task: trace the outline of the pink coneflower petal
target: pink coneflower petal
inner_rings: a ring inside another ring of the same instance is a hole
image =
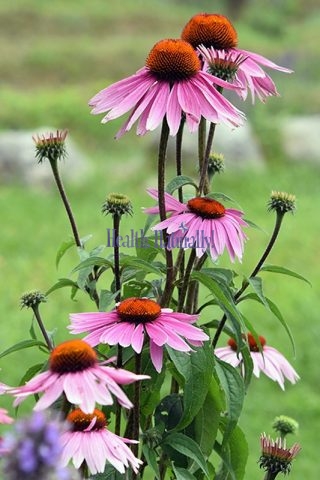
[[[209,337],[200,329],[193,325],[199,316],[174,312],[168,308],[163,309],[152,299],[135,297],[126,299],[119,303],[114,311],[109,313],[95,312],[97,328],[91,312],[88,317],[88,327],[86,323],[86,313],[71,315],[71,333],[75,330],[79,333],[90,332],[87,338],[92,337],[99,343],[117,344],[124,346],[131,346],[135,352],[140,353],[145,342],[150,341],[150,357],[157,371],[162,370],[163,350],[164,345],[168,345],[177,350],[181,351],[190,352],[192,349],[188,342],[201,346]],[[113,323],[106,321],[104,329],[101,325],[101,319],[109,317],[113,319]]]
[[[23,386],[9,389],[8,392],[16,397],[14,405],[19,405],[27,396],[43,393],[33,409],[42,410],[47,408],[51,405],[64,393],[69,402],[80,406],[82,411],[89,414],[93,411],[96,402],[102,405],[110,405],[114,402],[111,393],[116,397],[120,404],[126,408],[131,408],[132,404],[118,384],[126,384],[149,378],[145,375],[136,375],[125,370],[98,364],[96,353],[89,344],[82,340],[72,340],[63,343],[54,348],[50,355],[49,371],[39,374]],[[92,324],[92,314],[89,314],[90,322]]]
[[[71,459],[74,466],[78,470],[84,461],[87,464],[89,471],[93,475],[104,472],[107,463],[113,465],[121,474],[125,474],[125,469],[131,467],[136,474],[142,461],[136,458],[132,452],[126,444],[138,442],[117,436],[106,428],[107,424],[106,418],[103,412],[97,409],[90,414],[86,414],[79,409],[75,409],[68,415],[67,420],[70,424],[71,430],[62,434],[61,438],[62,450],[62,465],[67,465]]]
[[[244,114],[237,109],[217,91],[216,86],[229,89],[237,89],[238,85],[233,85],[223,80],[203,72],[197,54],[190,45],[182,40],[169,39],[158,42],[150,52],[146,62],[146,66],[142,68],[129,78],[119,81],[96,94],[89,102],[93,114],[106,113],[101,122],[106,123],[131,111],[129,118],[117,133],[117,138],[131,129],[134,123],[138,120],[137,134],[142,135],[157,128],[166,116],[170,135],[177,135],[183,113],[190,131],[194,132],[198,127],[201,117],[216,123],[222,122],[231,126],[238,126],[243,123]]]
[[[297,373],[290,364],[280,352],[274,348],[266,345],[266,341],[264,337],[258,337],[263,351],[259,351],[259,347],[256,342],[252,334],[248,333],[247,338],[253,363],[253,374],[259,378],[261,372],[279,384],[282,390],[284,390],[284,382],[287,378],[293,385],[299,378]],[[243,362],[241,353],[237,353],[237,347],[236,343],[233,339],[229,339],[227,347],[224,347],[215,349],[215,355],[219,358],[235,367],[240,365],[243,370]]]
[[[166,211],[173,214],[161,222],[152,227],[153,231],[165,230],[169,236],[169,240],[167,246],[168,250],[176,247],[191,248],[195,248],[197,257],[201,257],[208,250],[214,262],[226,249],[232,262],[237,258],[241,262],[244,248],[244,243],[247,237],[242,230],[247,224],[242,217],[244,212],[234,209],[226,209],[222,204],[211,198],[207,197],[196,197],[183,204],[170,195],[166,193]],[[147,213],[156,213],[156,209],[152,206],[152,211],[146,209]],[[150,196],[155,197],[155,189]],[[174,239],[182,241],[175,243]]]

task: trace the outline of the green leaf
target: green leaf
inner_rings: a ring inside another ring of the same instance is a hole
[[[153,273],[158,275],[162,275],[160,269],[153,264],[146,261],[140,258],[128,256],[123,256],[120,261],[120,265],[123,267],[133,267],[137,270],[141,270],[145,272],[146,273]]]
[[[114,301],[118,293],[118,292],[113,293],[113,292],[106,290],[101,290],[100,294],[99,303],[99,311],[102,312],[106,311],[110,304],[113,304],[114,307]]]
[[[204,402],[193,422],[194,434],[194,439],[199,446],[204,455],[208,458],[211,454],[216,437],[221,417],[221,414],[225,407],[224,395],[217,381],[213,376],[211,380],[208,392]]]
[[[192,273],[191,278],[197,280],[207,287],[211,291],[218,303],[221,309],[223,310],[227,317],[231,322],[233,326],[237,344],[241,344],[242,339],[242,335],[240,325],[243,324],[243,319],[241,313],[237,308],[231,293],[229,289],[222,284],[218,282],[210,276],[201,272],[196,271]]]
[[[67,278],[62,278],[58,280],[58,282],[53,285],[45,294],[47,296],[54,291],[65,287],[71,287],[77,289],[78,289],[78,287],[77,283]]]
[[[293,351],[294,357],[296,354],[295,342],[291,331],[289,327],[276,304],[267,297],[265,297],[267,304],[268,308],[275,316],[280,322],[284,328],[287,333],[291,343]],[[254,293],[250,293],[252,294],[247,294],[246,296],[242,297],[241,301],[245,300],[246,299],[250,299],[260,302],[258,303],[262,303],[261,299]]]
[[[192,178],[187,176],[180,175],[175,177],[167,184],[166,188],[166,192],[172,195],[173,192],[178,189],[186,185],[192,185],[197,191],[198,187]]]
[[[184,389],[183,399],[184,409],[182,417],[176,428],[180,430],[190,424],[201,408],[206,398],[213,372],[214,358],[212,350],[209,342],[204,342],[203,346],[188,354],[166,347],[169,355],[177,370],[184,379]]]
[[[62,243],[57,252],[56,257],[56,268],[58,268],[60,261],[68,249],[75,245],[75,241],[74,238],[70,238],[70,239],[63,242]]]
[[[6,350],[1,353],[0,354],[0,358],[5,357],[5,356],[14,352],[28,348],[35,346],[43,347],[47,349],[47,345],[43,342],[39,340],[33,339],[29,339],[20,342],[12,346]]]
[[[36,364],[29,368],[20,380],[19,385],[23,385],[29,381],[32,378],[39,372],[43,369],[44,366],[46,366],[47,362],[44,363]]]
[[[265,265],[259,269],[261,271],[277,273],[278,273],[294,277],[303,281],[307,283],[311,286],[311,284],[306,278],[299,274],[284,267],[273,265]]]
[[[265,297],[263,292],[262,279],[259,277],[251,277],[247,279],[249,283],[252,287],[255,292],[258,296],[262,303],[268,308],[269,308],[268,303]]]
[[[175,475],[176,479],[177,480],[196,480],[198,479],[187,470],[183,468],[177,467],[176,468],[173,464],[172,467],[172,469]]]
[[[189,437],[181,433],[177,432],[174,432],[167,435],[162,443],[163,445],[167,445],[171,447],[178,452],[182,454],[188,458],[194,460],[204,473],[208,476],[208,471],[205,458],[199,447],[195,441]]]
[[[227,407],[227,418],[222,445],[225,445],[237,423],[242,410],[245,393],[244,382],[237,369],[227,363],[217,359],[216,366],[216,371],[225,394]]]
[[[241,480],[244,478],[245,470],[249,452],[247,442],[244,433],[237,425],[231,434],[227,445],[223,446],[217,443],[215,445],[215,449],[224,462],[215,478],[215,480],[228,480],[231,478],[237,480]],[[222,422],[222,431],[224,426]]]
[[[83,269],[90,267],[92,268],[95,266],[102,266],[106,268],[111,268],[113,267],[113,263],[105,258],[96,256],[86,258],[72,270],[72,273],[76,272]]]
[[[158,465],[157,461],[157,457],[154,449],[149,447],[146,443],[142,447],[142,451],[147,462],[149,466],[153,471],[157,480],[160,480],[160,474]]]

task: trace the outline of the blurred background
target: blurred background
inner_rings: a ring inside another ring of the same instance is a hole
[[[69,130],[69,155],[62,166],[65,182],[82,237],[92,234],[88,248],[106,243],[106,228],[112,228],[110,219],[101,216],[101,205],[108,193],[114,191],[127,194],[132,200],[136,216],[126,219],[124,229],[136,228],[144,222],[141,207],[153,204],[145,193],[146,186],[156,186],[156,148],[159,131],[137,138],[134,130],[116,142],[113,138],[124,118],[101,126],[99,117],[91,115],[86,102],[98,91],[113,82],[130,75],[143,66],[150,49],[159,39],[179,37],[183,27],[192,15],[201,12],[220,13],[228,16],[238,31],[239,47],[262,54],[277,63],[295,70],[293,75],[270,71],[281,96],[253,105],[249,97],[245,103],[229,97],[248,117],[247,125],[236,139],[222,128],[217,130],[216,141],[226,158],[226,172],[215,180],[212,190],[222,192],[237,200],[248,218],[260,226],[260,230],[251,229],[243,264],[234,268],[248,276],[268,242],[275,218],[266,209],[271,190],[287,191],[297,196],[297,213],[285,217],[282,232],[268,262],[289,268],[308,278],[313,287],[292,277],[264,273],[266,294],[278,305],[296,340],[296,356],[283,327],[271,314],[256,305],[245,305],[242,310],[268,342],[284,354],[302,377],[296,386],[288,385],[285,392],[267,378],[253,380],[241,419],[241,426],[246,434],[250,450],[246,478],[258,478],[259,438],[261,431],[272,433],[271,422],[276,415],[284,414],[294,417],[300,424],[299,435],[288,442],[300,441],[303,449],[295,464],[290,479],[317,478],[318,424],[320,417],[319,345],[320,339],[319,312],[319,228],[318,213],[320,194],[319,180],[320,168],[320,61],[320,9],[316,0],[224,0],[217,1],[167,0],[123,0],[119,2],[89,0],[0,0],[0,105],[0,196],[1,230],[0,241],[1,295],[0,352],[27,338],[32,318],[31,312],[20,309],[19,300],[23,292],[35,289],[45,292],[60,278],[66,277],[78,262],[76,252],[68,252],[56,270],[55,257],[60,244],[70,237],[69,224],[46,165],[36,165],[32,135],[46,131],[65,128]],[[41,311],[48,329],[56,332],[56,342],[67,339],[68,313],[93,308],[84,295],[79,294],[75,301],[70,299],[69,291],[65,289],[52,293]],[[45,360],[44,354],[36,349],[29,349],[0,358],[0,382],[18,384],[27,368]],[[194,150],[185,149],[185,173],[197,175]],[[2,396],[1,406],[11,407],[9,400]],[[221,259],[221,265],[229,267],[227,259]]]

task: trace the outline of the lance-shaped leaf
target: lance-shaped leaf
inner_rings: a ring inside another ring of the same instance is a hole
[[[184,409],[182,417],[176,428],[180,430],[190,424],[201,408],[206,398],[210,384],[213,372],[214,358],[212,350],[209,342],[205,342],[201,348],[195,348],[194,352],[186,353],[174,350],[169,347],[166,347],[170,357],[177,370],[184,380],[183,391],[183,401]]]

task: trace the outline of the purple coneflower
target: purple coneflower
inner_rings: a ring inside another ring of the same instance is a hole
[[[159,373],[162,369],[163,357],[163,346],[167,345],[176,350],[187,352],[192,350],[189,344],[196,346],[202,345],[202,341],[208,340],[208,336],[200,329],[191,324],[197,321],[198,316],[175,312],[168,308],[161,308],[158,303],[148,298],[139,298],[133,297],[124,300],[117,304],[116,309],[110,312],[98,312],[71,314],[71,324],[68,328],[75,334],[86,332],[91,332],[85,337],[85,341],[94,346],[100,343],[106,343],[110,345],[118,344],[124,347],[131,346],[136,353],[141,353],[145,337],[149,337],[151,362]]]
[[[238,39],[236,30],[226,16],[216,14],[201,13],[192,17],[185,26],[182,32],[181,38],[191,44],[198,52],[204,61],[204,70],[222,78],[230,81],[241,88],[235,91],[245,100],[249,89],[254,100],[256,95],[263,102],[267,96],[278,95],[276,87],[270,76],[266,74],[262,67],[266,67],[286,73],[292,73],[292,70],[277,65],[261,55],[245,50],[237,48]]]
[[[126,443],[138,443],[135,441],[120,437],[108,430],[106,418],[103,412],[97,409],[90,414],[83,413],[80,409],[76,409],[69,414],[67,419],[71,424],[71,430],[64,433],[61,438],[61,442],[63,450],[62,457],[62,465],[67,465],[70,460],[72,460],[74,467],[78,469],[85,461],[91,474],[104,473],[106,462],[113,465],[115,469],[124,474],[126,468],[131,467],[136,474],[142,461],[136,458]]]
[[[236,256],[241,262],[246,236],[241,228],[248,225],[242,218],[244,212],[234,209],[227,209],[219,202],[209,197],[196,197],[191,199],[186,203],[182,203],[169,194],[165,192],[165,205],[167,213],[173,213],[170,217],[154,226],[152,230],[156,231],[166,229],[168,235],[167,248],[170,249],[177,246],[185,249],[190,248],[195,248],[197,257],[201,257],[208,250],[214,262],[222,253],[226,248],[233,263]],[[159,207],[151,207],[144,210],[147,213],[155,214],[159,212]],[[153,198],[158,199],[158,192],[154,189],[148,189],[148,192]]]
[[[182,116],[185,115],[187,124],[191,132],[195,132],[202,116],[213,123],[224,123],[232,127],[241,125],[244,115],[219,93],[215,86],[231,89],[237,89],[238,87],[201,70],[201,63],[197,54],[190,44],[180,39],[168,39],[157,42],[148,55],[145,66],[139,70],[135,74],[112,85],[102,90],[89,101],[93,114],[107,113],[101,123],[116,119],[131,110],[130,116],[116,136],[118,138],[131,129],[134,123],[139,119],[137,134],[142,135],[157,128],[165,116],[167,121],[171,135],[176,135],[179,128]]]
[[[272,347],[266,345],[266,339],[260,335],[259,338],[261,349],[251,333],[247,334],[248,345],[250,349],[250,353],[253,363],[253,374],[259,378],[261,372],[278,383],[284,391],[284,381],[286,377],[293,385],[300,377],[283,355],[279,351]],[[242,354],[237,352],[237,345],[234,339],[228,339],[228,346],[215,349],[215,355],[225,362],[230,364],[235,367],[242,365]]]
[[[118,384],[128,384],[135,381],[150,378],[145,375],[137,375],[128,371],[98,364],[96,352],[83,340],[77,339],[64,342],[54,348],[50,355],[49,370],[37,375],[23,386],[11,389],[7,392],[17,397],[13,405],[18,405],[28,396],[43,392],[42,396],[35,405],[34,410],[41,410],[45,409],[55,402],[64,392],[68,401],[79,406],[86,413],[92,413],[96,402],[102,405],[110,405],[114,402],[111,394],[117,397],[118,402],[125,408],[131,408],[132,404]]]

